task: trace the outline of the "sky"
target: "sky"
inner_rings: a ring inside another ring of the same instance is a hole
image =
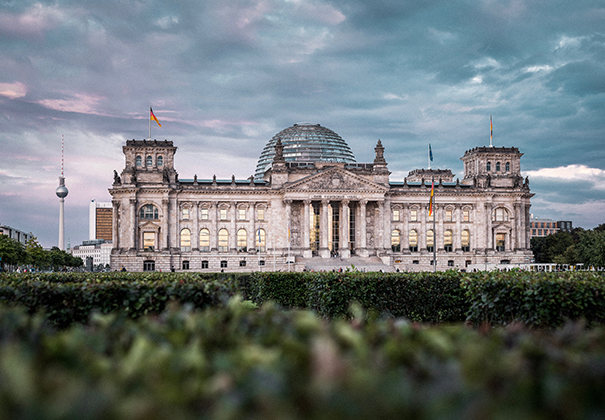
[[[377,139],[383,143],[392,181],[402,181],[411,169],[426,168],[429,141],[433,151],[432,168],[449,169],[462,179],[462,155],[473,147],[489,145],[490,118],[493,114],[493,146],[518,147],[523,154],[520,165],[533,193],[531,212],[536,217],[570,221],[587,230],[605,222],[605,2],[588,0],[458,0],[205,0],[160,1],[156,0],[58,0],[54,1],[0,0],[0,224],[33,233],[45,248],[58,245],[59,201],[55,194],[61,169],[61,141],[64,137],[65,177],[69,194],[65,200],[65,239],[72,247],[88,239],[88,210],[91,200],[107,202],[114,172],[124,169],[124,141],[149,137],[149,105],[163,126],[151,125],[151,138],[172,140],[178,148],[174,164],[180,178],[247,178],[253,174],[262,149],[274,134],[298,122],[318,123],[338,133],[350,146],[358,163],[372,163]]]

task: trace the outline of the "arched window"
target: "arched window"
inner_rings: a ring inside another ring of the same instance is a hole
[[[492,171],[491,170],[491,162],[488,161],[487,163],[487,167],[486,167],[488,172]]]
[[[240,252],[247,252],[247,234],[246,230],[242,228],[238,230],[237,235],[237,251]]]
[[[158,208],[151,204],[148,204],[141,207],[139,215],[140,219],[149,219],[156,220],[159,218],[158,215]]]
[[[453,232],[450,230],[446,230],[444,233],[444,250],[447,252],[452,252],[453,248]]]
[[[496,171],[499,172],[500,172],[501,168],[500,162],[497,162],[496,165]]]
[[[463,230],[461,233],[461,241],[462,251],[465,252],[470,252],[470,232],[467,230]]]
[[[142,166],[142,158],[139,154],[137,157],[136,155],[135,161],[135,165],[138,167]]]
[[[409,246],[410,252],[418,252],[418,234],[416,230],[411,230],[409,233]]]
[[[260,229],[257,231],[256,240],[256,249],[260,252],[266,252],[266,234],[264,230],[265,229]]]
[[[227,229],[222,228],[224,229],[219,230],[218,235],[218,251],[221,252],[226,252],[228,251],[229,241],[229,235]]]
[[[191,233],[189,229],[186,228],[181,230],[180,239],[180,243],[181,251],[184,252],[190,252],[191,250]]]
[[[500,207],[494,210],[494,211],[492,220],[495,221],[500,222],[507,221],[509,220],[509,216],[508,212],[504,207]]]
[[[162,167],[163,165],[163,158],[161,155],[157,157],[157,165],[158,167]]]
[[[210,233],[208,229],[205,228],[200,231],[200,251],[203,252],[209,252],[210,250]]]
[[[399,230],[393,230],[391,236],[391,243],[392,251],[395,252],[399,252],[401,251],[400,244],[400,234]]]
[[[147,167],[151,167],[153,165],[152,156],[147,156],[146,161],[146,165]]]
[[[510,172],[510,164],[511,163],[507,162],[505,164],[505,170],[506,172]]]
[[[427,235],[426,239],[427,245],[427,249],[429,252],[433,252],[434,242],[434,234],[433,230],[428,230],[426,235]]]

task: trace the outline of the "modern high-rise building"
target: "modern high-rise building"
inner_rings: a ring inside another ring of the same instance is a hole
[[[113,207],[111,202],[98,202],[92,200],[89,207],[89,240],[103,239],[108,242],[112,242],[112,231]]]

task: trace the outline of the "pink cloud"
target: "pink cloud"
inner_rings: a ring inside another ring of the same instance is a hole
[[[4,96],[13,99],[24,97],[27,93],[27,89],[24,84],[19,82],[13,83],[0,83],[0,96]]]

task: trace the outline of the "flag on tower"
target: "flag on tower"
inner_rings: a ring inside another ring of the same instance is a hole
[[[150,108],[150,121],[155,121],[161,128],[161,125],[159,121],[153,112],[151,106]]]
[[[429,156],[431,163],[433,160],[433,156],[430,142],[429,145]]]
[[[492,116],[490,113],[490,145],[491,145],[493,138],[493,127],[492,120]]]
[[[433,216],[432,215],[433,209],[434,191],[434,181],[433,179],[431,189],[429,207],[429,217]]]

